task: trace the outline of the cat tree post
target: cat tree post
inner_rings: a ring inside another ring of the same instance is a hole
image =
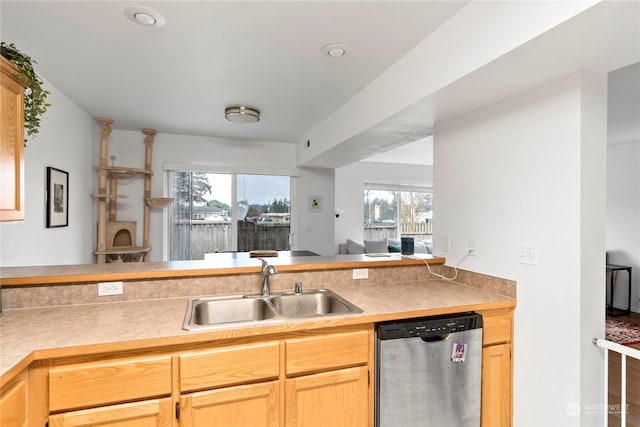
[[[98,190],[98,194],[106,194],[107,190],[107,170],[105,169],[107,165],[107,145],[109,136],[111,132],[111,126],[112,120],[103,118],[97,118],[96,120],[101,126],[100,155],[98,173],[99,177]],[[98,198],[98,220],[97,243],[97,252],[106,251],[106,215],[107,211],[106,204],[106,198]],[[105,263],[106,259],[105,254],[97,254],[97,263]]]
[[[145,170],[149,173],[144,176],[144,205],[143,228],[143,247],[150,247],[149,237],[150,235],[150,211],[149,200],[151,200],[151,190],[152,168],[152,148],[156,131],[152,129],[143,128],[142,132],[145,136],[144,140],[145,148]],[[144,256],[147,262],[149,259],[149,251]]]

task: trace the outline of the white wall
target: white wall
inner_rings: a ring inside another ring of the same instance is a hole
[[[293,248],[301,250],[310,250],[325,256],[334,254],[333,248],[334,244],[333,240],[335,220],[334,195],[334,170],[330,169],[310,168],[301,168],[301,175],[295,179],[294,190],[297,197],[292,219],[294,232]],[[311,196],[320,196],[322,204],[320,209],[310,210],[310,200]]]
[[[604,334],[603,262],[604,256],[604,186],[592,183],[605,180],[606,81],[604,77],[576,73],[483,109],[437,125],[434,134],[434,253],[447,257],[450,265],[460,262],[461,268],[517,280],[518,304],[515,313],[514,424],[521,426],[597,425],[602,422],[602,413],[570,415],[567,408],[576,402],[581,410],[601,403],[602,353],[590,343],[590,338]],[[536,266],[517,264],[519,243],[537,244],[538,257]],[[469,238],[476,239],[479,256],[463,258]],[[451,252],[444,252],[439,243],[445,235],[451,237]]]
[[[373,183],[416,184],[431,186],[433,181],[433,167],[429,165],[406,165],[361,161],[339,168],[335,170],[335,207],[344,210],[343,214],[335,220],[335,241],[333,253],[337,253],[339,243],[343,243],[348,239],[362,242],[364,235],[364,211],[363,207],[364,183]]]
[[[45,88],[51,92],[48,100],[52,105],[42,118],[39,136],[27,142],[27,146],[24,150],[25,172],[25,221],[17,223],[0,223],[0,266],[21,266],[89,263],[93,262],[93,238],[95,227],[93,216],[93,201],[90,195],[93,191],[93,182],[95,171],[92,159],[94,140],[94,120],[62,93],[45,80]],[[69,227],[46,228],[45,192],[46,186],[46,169],[47,165],[69,172]]]
[[[607,150],[607,233],[606,248],[609,255],[609,263],[632,266],[632,284],[631,305],[633,311],[640,312],[640,251],[640,141],[610,144]],[[614,302],[614,307],[627,309],[628,286],[628,278],[626,272],[619,272],[615,281]]]

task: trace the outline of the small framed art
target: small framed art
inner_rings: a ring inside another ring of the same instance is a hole
[[[312,212],[322,212],[322,197],[318,195],[314,195],[309,197],[309,211]]]
[[[62,170],[51,167],[47,167],[46,210],[46,227],[48,228],[68,226],[68,210],[69,190],[68,186],[69,180],[69,173]]]

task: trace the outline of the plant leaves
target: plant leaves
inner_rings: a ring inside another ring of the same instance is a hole
[[[36,73],[33,67],[37,62],[27,55],[19,51],[13,43],[0,42],[0,46],[3,54],[10,62],[14,64],[27,79],[28,86],[25,90],[25,102],[24,123],[27,136],[32,137],[38,134],[40,125],[40,118],[52,104],[46,102],[47,97],[51,93],[43,88],[43,82]],[[27,144],[27,137],[24,141],[25,148]]]

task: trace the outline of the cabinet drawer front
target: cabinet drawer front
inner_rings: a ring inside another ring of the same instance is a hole
[[[49,425],[52,427],[70,427],[93,426],[97,427],[101,426],[136,427],[170,427],[172,424],[172,407],[170,398],[147,401],[123,404],[77,411],[60,414],[49,417]]]
[[[171,356],[166,356],[158,357],[83,363],[57,367],[52,368],[49,372],[49,407],[51,412],[89,407],[99,405],[123,402],[145,398],[158,397],[171,394]]]
[[[483,345],[485,346],[500,343],[506,343],[511,341],[512,319],[512,314],[503,314],[505,315],[489,316],[483,316]]]
[[[181,392],[198,390],[229,385],[254,382],[260,380],[273,379],[279,377],[279,342],[270,342],[266,343],[232,347],[180,355],[180,388]]]
[[[367,331],[352,332],[326,335],[314,337],[289,339],[285,340],[286,352],[286,374],[291,375],[357,365],[368,363],[368,339],[369,335]]]

